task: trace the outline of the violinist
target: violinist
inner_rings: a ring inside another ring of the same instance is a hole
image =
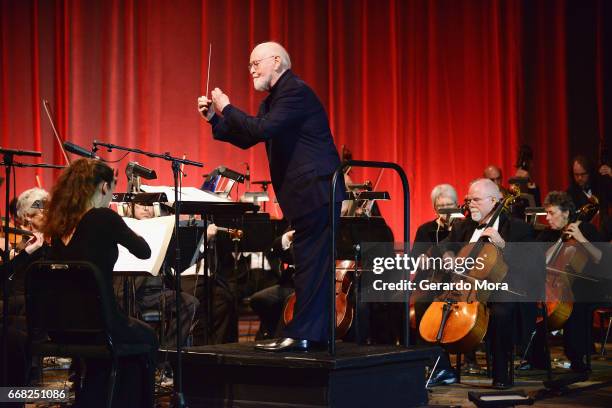
[[[45,220],[42,230],[51,243],[48,259],[52,261],[87,261],[98,267],[108,280],[108,287],[112,287],[112,278],[113,268],[118,256],[119,243],[140,259],[150,258],[151,251],[146,241],[132,231],[118,214],[108,208],[112,197],[116,182],[113,170],[101,161],[89,159],[79,159],[74,161],[63,171],[52,190],[51,199],[46,209]],[[145,358],[135,357],[134,364],[120,368],[118,389],[115,402],[122,406],[153,407],[155,358],[158,346],[155,333],[147,324],[126,316],[115,302],[113,309],[111,329],[114,342],[118,344],[150,344],[150,351]],[[85,385],[79,397],[80,402],[83,406],[94,407],[105,403],[106,381],[109,365],[107,361],[87,360]],[[75,305],[75,313],[78,313],[78,305]],[[138,372],[129,372],[132,368]]]
[[[23,192],[18,198],[16,202],[16,223],[18,223],[22,230],[31,232],[31,234],[23,235],[22,241],[17,243],[16,247],[11,252],[11,276],[8,277],[9,287],[9,314],[14,317],[25,317],[25,291],[24,287],[25,277],[25,271],[31,263],[43,258],[46,252],[47,247],[44,243],[44,238],[41,229],[43,221],[43,210],[42,208],[48,197],[48,193],[44,190],[39,188],[33,188]]]
[[[508,271],[504,280],[512,291],[519,293],[526,291],[520,273],[537,273],[537,271],[525,271],[538,263],[533,261],[530,265],[523,265],[520,261],[521,257],[509,243],[514,242],[530,242],[534,236],[532,227],[523,221],[510,217],[503,213],[495,221],[491,227],[485,228],[502,197],[499,187],[495,182],[485,177],[472,182],[470,186],[466,201],[470,211],[470,218],[455,223],[448,237],[441,245],[445,258],[454,257],[462,245],[469,242],[476,242],[482,237],[486,237],[490,242],[501,250],[505,261],[508,265]],[[487,334],[491,345],[493,386],[501,389],[510,387],[511,381],[509,377],[510,354],[513,347],[513,335],[515,323],[514,317],[520,315],[521,311],[517,306],[516,299],[509,293],[494,293],[489,299],[487,305],[489,312],[489,320]],[[532,332],[521,327],[518,331],[521,339]],[[533,256],[531,260],[538,260]]]
[[[572,182],[566,191],[577,209],[593,201],[593,195],[599,203],[602,223],[606,224],[608,217],[608,208],[612,200],[612,178],[610,168],[607,164],[600,166],[599,171],[595,171],[595,167],[588,158],[582,155],[578,155],[571,160],[571,174]]]
[[[604,251],[595,244],[603,241],[601,235],[591,223],[584,221],[574,221],[575,207],[571,198],[566,192],[552,191],[545,197],[544,206],[547,213],[546,218],[550,227],[539,234],[537,240],[543,242],[557,242],[563,245],[563,241],[574,240],[582,247],[589,260],[584,269],[581,273],[587,275],[598,275],[596,270],[602,262]],[[564,350],[567,357],[570,361],[572,371],[581,372],[586,370],[585,358],[591,346],[586,337],[587,329],[591,323],[592,304],[587,301],[592,295],[595,288],[592,282],[584,279],[577,278],[570,284],[574,300],[571,313],[563,328]],[[535,344],[532,359],[535,366],[542,366],[541,361],[538,361],[541,341]],[[547,262],[551,263],[552,251],[548,251],[547,256]],[[536,339],[542,340],[542,328],[539,327],[539,335]],[[576,166],[582,166],[576,162]]]

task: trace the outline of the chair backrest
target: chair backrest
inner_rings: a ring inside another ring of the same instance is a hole
[[[29,333],[48,333],[52,339],[64,343],[107,343],[110,339],[109,335],[113,313],[114,299],[112,290],[99,269],[91,263],[85,262],[35,262],[28,269],[26,273],[26,309]]]

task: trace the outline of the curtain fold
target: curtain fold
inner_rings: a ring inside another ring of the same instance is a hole
[[[567,160],[576,152],[595,156],[597,142],[606,137],[611,85],[604,65],[612,52],[605,48],[610,30],[603,25],[611,13],[605,2],[541,1],[312,0],[140,1],[9,0],[1,2],[0,145],[8,147],[44,151],[40,162],[64,164],[41,103],[41,97],[50,101],[61,137],[89,148],[94,139],[156,152],[168,152],[206,163],[204,169],[186,167],[184,185],[201,186],[203,175],[221,164],[242,172],[248,163],[253,181],[269,179],[263,145],[247,151],[213,141],[209,127],[198,115],[195,99],[206,91],[209,43],[212,47],[209,88],[223,88],[235,105],[253,114],[265,95],[254,91],[246,66],[254,44],[273,39],[287,46],[295,72],[311,85],[327,109],[336,144],[348,146],[356,159],[398,162],[408,174],[411,190],[411,230],[434,216],[429,195],[434,184],[451,183],[463,198],[470,180],[480,176],[486,164],[500,165],[506,178],[512,176],[520,143],[530,143],[535,153],[533,175],[544,191],[565,188],[569,180]],[[402,237],[401,184],[390,171],[383,175],[379,189],[390,191],[392,201],[380,205],[398,240]],[[160,185],[172,183],[170,164],[131,154],[116,165],[120,170],[119,192],[127,186],[122,170],[130,159],[157,170]],[[45,189],[50,189],[58,171],[17,169],[17,192],[34,186],[37,173]],[[377,170],[354,170],[354,180],[376,180]],[[576,63],[576,53],[591,49],[593,58]],[[118,160],[124,153],[100,151],[101,157]],[[587,25],[594,35],[574,36]],[[580,134],[579,129],[597,129],[589,134]]]

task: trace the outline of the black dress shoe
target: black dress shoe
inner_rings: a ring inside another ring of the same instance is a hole
[[[255,343],[254,346],[256,348],[260,348],[265,346],[269,346],[275,344],[280,340],[282,340],[282,337],[281,339],[275,338],[277,339],[267,339],[261,340]]]
[[[457,376],[454,370],[450,369],[444,369],[440,370],[437,370],[432,377],[429,383],[429,386],[449,385],[457,382]]]
[[[257,345],[254,347],[257,349],[272,352],[289,352],[293,351],[302,352],[308,351],[314,348],[315,344],[311,341],[303,339],[295,339],[286,337],[288,338],[279,338],[276,342],[259,346]]]

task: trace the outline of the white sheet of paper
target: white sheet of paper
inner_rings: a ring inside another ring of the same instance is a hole
[[[154,276],[158,275],[174,230],[174,216],[166,216],[140,220],[132,218],[123,218],[127,225],[135,232],[146,240],[151,249],[151,257],[145,260],[139,259],[130,253],[125,247],[118,245],[119,253],[118,259],[114,267],[114,272],[143,272],[148,273]]]
[[[188,268],[181,272],[181,276],[192,276],[196,274],[196,269],[199,262],[198,275],[200,276],[204,276],[204,272],[202,267],[203,265],[203,260],[201,260],[201,261],[192,265]]]

